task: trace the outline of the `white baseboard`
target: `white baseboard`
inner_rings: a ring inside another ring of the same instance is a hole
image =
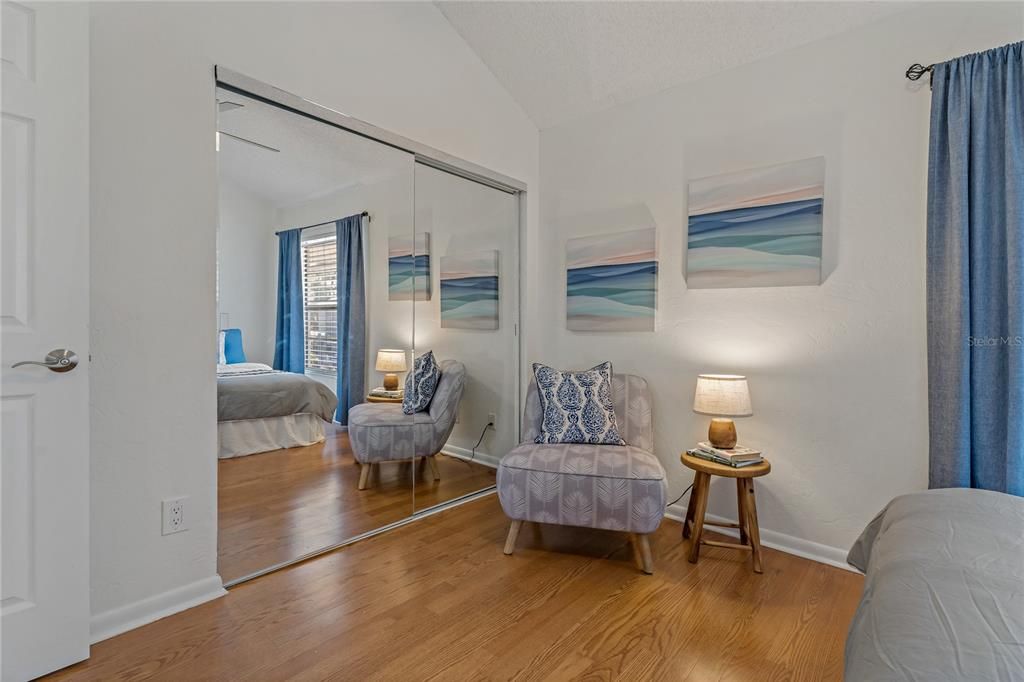
[[[860,573],[846,562],[847,551],[839,548],[828,546],[761,527],[759,531],[762,545],[773,549],[853,572]],[[666,512],[666,517],[681,522],[685,519],[686,507],[678,504],[669,507]],[[710,530],[733,537],[739,537],[738,529],[716,527]],[[726,523],[736,523],[736,520],[709,514],[705,517],[709,522]]]
[[[450,445],[445,445],[441,451],[444,454],[465,460],[475,462],[493,468],[497,468],[500,457],[487,453],[481,451],[477,451],[474,458],[472,450]]]
[[[93,616],[90,623],[90,644],[96,643],[227,594],[219,575],[214,575],[209,577]]]

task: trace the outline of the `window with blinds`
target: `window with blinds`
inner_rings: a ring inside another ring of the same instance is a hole
[[[302,242],[302,272],[304,315],[305,365],[307,370],[333,374],[337,373],[337,289],[336,238],[332,236]]]

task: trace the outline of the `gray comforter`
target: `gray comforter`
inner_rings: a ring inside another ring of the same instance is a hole
[[[1024,498],[988,491],[945,488],[902,496],[893,500],[866,528],[849,553],[848,562],[866,573],[864,593],[847,638],[845,668],[847,682],[902,680],[950,680],[963,681],[1024,680]]]
[[[265,369],[232,374],[218,373],[218,421],[229,421],[277,417],[300,413],[311,413],[331,422],[339,400],[334,392],[321,383],[304,375]]]

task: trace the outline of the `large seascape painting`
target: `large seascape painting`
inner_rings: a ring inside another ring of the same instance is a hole
[[[390,301],[431,300],[430,258],[429,247],[429,233],[422,232],[415,235],[415,244],[412,236],[390,236],[389,241],[389,282],[388,297]]]
[[[687,287],[692,288],[707,288],[818,285],[821,278],[822,230],[825,158],[817,157],[790,163],[694,180],[689,183],[689,222],[687,245]]]
[[[626,232],[567,240],[567,329],[577,331],[654,331],[657,287],[656,229],[649,228]]]
[[[441,328],[488,330],[498,329],[499,321],[498,307],[499,295],[498,251],[491,250],[476,253],[442,256],[440,262]]]

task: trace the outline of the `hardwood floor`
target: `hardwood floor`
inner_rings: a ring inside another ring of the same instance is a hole
[[[357,491],[360,468],[352,456],[347,433],[327,424],[327,441],[321,444],[218,461],[218,493],[219,515],[218,570],[223,580],[229,581],[399,520],[417,511],[494,484],[495,474],[492,468],[441,455],[436,458],[441,477],[436,483],[421,461],[417,466],[415,500],[412,485],[412,463],[382,463],[370,489]]]
[[[863,585],[859,575],[765,548],[763,576],[752,573],[747,555],[708,546],[696,565],[688,563],[678,523],[666,520],[652,538],[656,573],[649,577],[635,569],[625,534],[525,524],[512,557],[501,553],[508,525],[495,496],[489,496],[232,589],[227,596],[95,645],[90,660],[60,672],[52,679],[71,680],[547,680],[840,680],[845,636]]]

